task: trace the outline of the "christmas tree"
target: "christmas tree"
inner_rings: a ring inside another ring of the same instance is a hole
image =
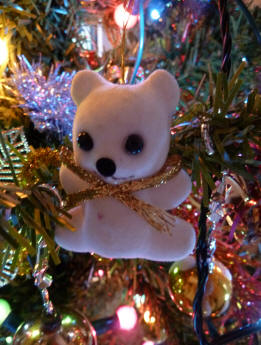
[[[191,0],[84,0],[0,1],[0,180],[0,243],[1,247],[0,300],[0,344],[154,345],[183,345],[260,344],[260,315],[261,299],[260,268],[260,207],[261,49],[261,1]],[[98,145],[92,135],[99,118],[100,123],[95,132],[102,137],[101,152],[111,152],[117,135],[133,125],[146,131],[147,139],[135,132],[127,137],[123,145],[129,157],[141,160],[140,166],[135,161],[120,171],[126,178],[113,181],[116,166],[110,155],[91,156],[83,163],[76,150],[90,151]],[[117,224],[124,224],[112,242],[107,235],[99,236],[100,226],[92,226],[91,230],[100,242],[89,246],[85,235],[76,241],[71,240],[88,230],[87,222],[94,209],[107,231],[118,231]],[[155,191],[156,200],[162,196],[173,201],[174,208],[155,205],[142,197],[148,189]],[[194,250],[182,256],[183,245],[189,247],[185,229],[195,232]],[[75,115],[92,127],[89,133],[79,127]],[[142,237],[146,229],[155,235],[155,249],[147,249],[152,243],[151,237]],[[169,126],[165,136],[162,129],[166,121],[170,122],[171,141],[168,150]],[[151,170],[139,175],[138,169],[146,169],[151,163]],[[123,114],[133,120],[130,124],[122,120]],[[121,94],[125,101],[113,100]],[[110,109],[111,104],[118,111],[113,114]],[[171,103],[171,122],[167,117]],[[92,169],[91,159],[98,159]],[[167,150],[165,157],[159,146]],[[173,260],[167,259],[168,249]],[[169,188],[172,180],[175,191]],[[150,153],[144,158],[145,148]],[[85,106],[84,116],[79,114]],[[177,226],[177,234],[171,231]],[[93,120],[89,114],[96,113]]]

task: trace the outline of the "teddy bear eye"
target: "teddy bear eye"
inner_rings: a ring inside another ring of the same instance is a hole
[[[90,151],[93,147],[94,145],[92,137],[86,132],[84,131],[79,133],[77,141],[80,148],[85,151]]]
[[[133,155],[137,155],[138,154],[143,150],[144,144],[143,138],[140,135],[134,134],[130,135],[129,135],[126,141],[125,146],[125,150],[129,153]]]

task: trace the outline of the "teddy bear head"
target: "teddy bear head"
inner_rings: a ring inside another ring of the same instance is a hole
[[[168,154],[170,141],[170,122],[172,114],[175,113],[180,94],[178,85],[174,77],[167,72],[162,70],[155,71],[146,81],[135,85],[118,85],[110,83],[94,72],[85,70],[77,73],[72,82],[71,95],[77,106],[73,127],[73,142],[74,156],[76,163],[83,168],[96,173],[107,183],[116,184],[153,175],[163,166]]]

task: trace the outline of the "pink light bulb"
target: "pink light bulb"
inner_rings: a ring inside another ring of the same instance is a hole
[[[124,28],[126,25],[126,29],[130,29],[130,28],[134,27],[137,22],[138,18],[138,15],[133,15],[128,12],[124,7],[123,4],[120,4],[120,5],[116,7],[114,14],[114,19],[116,23],[120,28]]]
[[[97,272],[99,277],[102,278],[104,275],[104,270],[100,269],[99,268],[98,272]]]
[[[151,341],[146,341],[141,344],[143,345],[155,345],[155,343]]]
[[[134,328],[137,322],[137,315],[136,311],[133,307],[129,306],[125,305],[127,306],[121,306],[117,309],[116,313],[119,321],[120,327],[123,330],[130,330]]]

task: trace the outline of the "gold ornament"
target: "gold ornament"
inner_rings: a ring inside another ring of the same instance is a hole
[[[187,314],[192,315],[193,311],[193,301],[197,290],[198,278],[195,257],[190,256],[183,260],[175,263],[174,262],[169,271],[169,289],[170,295],[173,301],[178,308],[178,309]],[[229,270],[220,262],[218,260],[214,259],[213,271],[209,275],[203,300],[203,313],[205,317],[211,316],[216,317],[221,315],[228,309],[232,295],[232,277]]]
[[[60,315],[60,319],[55,321],[50,322],[43,321],[43,318],[37,318],[30,322],[24,323],[18,330],[13,339],[13,345],[97,345],[96,336],[95,331],[87,319],[81,313],[74,311],[68,311],[70,312],[65,312]]]
[[[138,294],[134,295],[134,301],[138,316],[139,319],[138,322],[144,341],[153,342],[153,344],[160,344],[167,340],[167,332],[165,326],[165,322],[160,309],[155,302],[148,297],[150,296],[146,293],[142,294]]]

